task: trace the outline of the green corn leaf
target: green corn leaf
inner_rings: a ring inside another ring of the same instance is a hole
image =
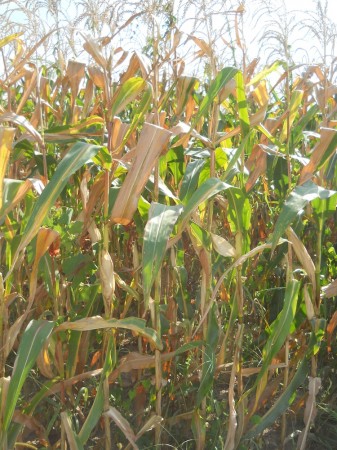
[[[28,325],[22,337],[16,358],[9,386],[6,400],[6,404],[3,421],[3,429],[8,430],[22,387],[40,352],[44,344],[52,332],[54,326],[53,322],[42,320],[32,320]]]
[[[36,235],[43,221],[47,215],[50,209],[55,203],[60,194],[66,185],[70,176],[79,169],[94,156],[95,156],[100,148],[99,146],[87,144],[82,142],[77,142],[70,150],[59,164],[52,178],[44,189],[40,196],[37,200],[24,232],[18,248],[13,259],[12,271],[19,255]]]
[[[214,178],[210,178],[202,184],[193,194],[187,203],[181,216],[179,226],[179,231],[182,231],[184,229],[187,222],[190,218],[193,213],[197,208],[201,204],[207,200],[211,197],[224,190],[228,189],[232,186],[218,179]]]
[[[180,189],[179,197],[185,205],[191,197],[198,184],[199,175],[206,162],[203,158],[189,163],[186,168],[182,181]]]
[[[309,363],[307,359],[303,359],[292,380],[288,385],[286,389],[277,400],[275,403],[262,418],[257,425],[253,427],[244,435],[243,439],[250,439],[261,433],[266,428],[273,425],[278,417],[280,417],[288,408],[291,405],[294,394],[298,388],[304,381],[308,373],[309,369]]]
[[[100,383],[97,390],[94,401],[89,412],[86,417],[86,419],[79,433],[79,438],[82,445],[85,445],[89,438],[92,431],[97,424],[102,414],[104,406],[104,402],[103,385],[104,384]]]
[[[229,162],[225,172],[223,176],[222,177],[223,180],[226,180],[229,175],[234,168],[240,157],[243,153],[244,151],[249,152],[249,146],[250,138],[254,131],[254,130],[251,129],[241,142],[239,146],[235,151]]]
[[[209,319],[207,332],[206,343],[204,350],[204,354],[202,372],[200,385],[197,393],[196,404],[197,408],[209,392],[212,387],[214,378],[214,373],[216,365],[216,361],[215,350],[217,345],[219,333],[219,328],[216,316],[216,309],[214,305],[209,314]]]
[[[83,446],[80,440],[78,435],[74,432],[73,426],[70,415],[67,411],[63,411],[62,413],[61,411],[61,421],[64,427],[69,445],[70,449],[71,450],[84,450]]]
[[[152,86],[147,82],[145,82],[144,89],[141,100],[139,104],[135,109],[133,113],[133,117],[131,122],[125,135],[121,146],[123,147],[144,116],[148,110],[152,100],[153,96]]]
[[[311,333],[308,347],[296,372],[287,387],[274,404],[261,419],[258,423],[251,428],[243,437],[243,439],[251,439],[259,434],[264,430],[275,424],[277,419],[288,409],[295,397],[294,396],[298,388],[304,381],[309,371],[310,366],[309,363],[310,359],[320,345],[320,343],[324,336],[324,331],[326,323],[325,320],[320,319],[314,324],[312,333]]]
[[[260,81],[265,78],[271,73],[278,69],[279,66],[283,64],[282,63],[281,61],[276,61],[276,62],[271,65],[272,66],[267,67],[264,69],[251,80],[248,84],[248,86],[254,85],[258,83]]]
[[[152,342],[158,349],[162,350],[162,343],[154,329],[146,327],[146,321],[143,319],[132,317],[121,319],[112,319],[106,320],[99,316],[95,316],[93,317],[89,317],[72,322],[64,322],[55,329],[55,332],[66,330],[88,331],[93,330],[100,329],[117,328],[128,329],[140,334]]]
[[[232,67],[228,67],[222,69],[218,74],[211,84],[206,95],[202,101],[199,108],[198,112],[195,117],[194,122],[198,122],[201,118],[205,116],[211,105],[215,99],[219,94],[221,90],[230,80],[234,78],[238,71],[238,69]]]
[[[241,241],[237,243],[241,248],[236,249],[239,255],[249,252],[249,246],[250,242],[249,237],[247,232],[251,226],[251,207],[247,195],[239,188],[232,187],[226,192],[229,205],[228,212],[228,218],[230,223],[231,229],[233,233],[239,233],[241,237]]]
[[[245,89],[243,77],[242,72],[238,71],[235,76],[237,87],[237,98],[239,118],[241,127],[242,137],[246,137],[250,130],[250,123],[246,97],[245,93]]]
[[[152,203],[149,213],[149,218],[144,230],[143,259],[143,281],[144,299],[146,307],[147,307],[153,283],[160,269],[162,261],[164,257],[168,240],[176,222],[183,209],[182,205],[168,206],[157,203]]]
[[[280,238],[285,232],[288,226],[290,226],[295,219],[303,212],[303,208],[311,201],[318,198],[323,199],[327,199],[336,194],[336,191],[327,190],[310,181],[308,181],[302,185],[296,187],[291,193],[285,202],[276,223],[272,239],[272,250],[274,250]]]
[[[113,369],[116,363],[117,358],[116,353],[116,347],[114,342],[114,338],[111,336],[109,339],[105,357],[101,379],[96,394],[95,399],[78,436],[80,443],[84,446],[88,440],[92,431],[97,424],[103,412],[104,404],[104,394],[103,385],[104,381],[109,375]]]
[[[276,319],[271,326],[271,332],[263,351],[263,363],[255,384],[257,386],[256,401],[256,405],[267,383],[267,372],[273,358],[281,348],[290,332],[296,311],[298,297],[300,286],[300,282],[296,280],[291,280],[287,285],[285,295],[283,308]]]
[[[318,113],[319,109],[318,105],[315,104],[309,108],[305,115],[301,117],[292,128],[291,130],[292,138],[292,142],[293,146],[296,146],[303,137],[303,132],[307,126],[308,124],[315,116]]]

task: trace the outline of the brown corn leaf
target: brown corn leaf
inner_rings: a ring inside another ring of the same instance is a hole
[[[158,425],[163,421],[163,418],[157,415],[152,415],[146,422],[143,426],[139,431],[136,436],[136,441],[144,434],[152,429]]]
[[[38,437],[43,438],[44,438],[45,434],[45,430],[42,424],[37,419],[26,414],[24,414],[20,411],[19,410],[15,410],[13,416],[13,422],[22,425],[35,433]]]
[[[322,287],[322,292],[321,296],[326,298],[330,298],[337,295],[337,279],[336,279],[326,286]]]
[[[236,257],[237,255],[235,248],[225,239],[222,237],[212,233],[210,233],[212,241],[213,247],[217,253],[218,253],[223,256],[228,257]]]
[[[96,66],[89,66],[88,69],[89,76],[93,83],[99,88],[104,89],[105,87],[105,78],[104,73],[100,67]]]
[[[229,95],[231,94],[235,96],[236,96],[236,90],[237,84],[235,79],[233,78],[226,83],[219,93],[219,102],[221,103],[228,98]]]
[[[102,292],[105,308],[105,313],[110,314],[112,306],[113,297],[115,289],[114,268],[113,262],[110,253],[106,250],[103,249],[100,253],[99,258],[99,270],[101,285]]]
[[[300,174],[299,185],[300,185],[311,179],[315,172],[318,168],[323,158],[326,160],[330,158],[335,151],[335,149],[337,138],[337,129],[325,128],[321,127],[321,139],[314,148],[311,155],[309,163],[302,169]],[[325,156],[326,150],[330,153]],[[332,147],[333,152],[330,151],[330,147]]]
[[[133,400],[133,405],[136,423],[138,428],[140,426],[143,420],[146,402],[146,392],[144,386],[140,383],[135,389],[135,396]]]
[[[195,409],[193,414],[192,417],[192,429],[195,440],[195,449],[198,450],[203,450],[205,447],[206,435],[206,431],[205,420],[200,414],[199,410]]]
[[[112,210],[111,217],[112,222],[126,225],[130,223],[137,208],[139,198],[150,176],[152,170],[169,139],[171,132],[163,128],[151,124],[145,123],[140,135],[136,148],[135,154],[135,158],[120,190]]]
[[[321,378],[315,377],[309,377],[309,394],[306,403],[304,414],[304,418],[305,428],[302,432],[298,440],[297,449],[300,450],[305,450],[306,446],[307,439],[310,427],[314,422],[315,418],[317,414],[316,401],[316,397],[321,386]]]
[[[337,311],[335,311],[327,326],[327,346],[328,352],[331,352],[331,343],[332,335],[334,331],[337,326]]]
[[[108,410],[103,414],[106,416],[112,419],[115,423],[120,429],[131,444],[134,449],[138,450],[139,448],[136,443],[136,437],[132,429],[130,424],[121,414],[116,408],[110,406]]]
[[[92,80],[88,79],[86,84],[84,96],[83,109],[83,113],[82,117],[86,117],[88,116],[91,109],[94,93],[94,84]]]
[[[27,99],[28,99],[32,92],[36,87],[37,83],[37,77],[38,73],[36,67],[33,68],[35,69],[29,69],[31,70],[26,69],[25,76],[25,83],[22,98],[21,96],[20,102],[16,109],[16,113],[19,114],[26,103]]]
[[[175,112],[177,116],[181,114],[184,108],[192,94],[198,82],[198,79],[194,77],[183,76],[178,78],[176,90],[177,96],[177,103]]]
[[[36,51],[40,45],[49,38],[49,36],[55,32],[55,30],[51,30],[51,31],[47,33],[30,49],[21,57],[20,56],[20,61],[17,62],[17,64],[13,65],[13,69],[6,80],[5,79],[5,83],[12,84],[12,80],[16,75],[17,73],[21,71],[25,64],[29,61],[31,57]]]
[[[37,365],[40,371],[43,376],[49,379],[54,379],[57,375],[53,370],[53,362],[49,354],[48,350],[47,345],[45,345],[42,350],[39,354],[37,358]]]
[[[9,375],[8,377],[4,377],[0,378],[0,390],[1,394],[0,399],[0,405],[1,411],[5,411],[6,407],[6,403],[8,391],[9,386],[11,378]]]
[[[37,276],[38,266],[41,258],[47,251],[52,243],[59,237],[59,233],[54,230],[42,227],[41,227],[37,234],[36,246],[36,250],[35,257],[30,277],[30,288],[29,301],[32,302],[35,296],[36,292]],[[25,311],[27,312],[29,308]]]
[[[213,52],[211,46],[204,41],[204,40],[192,35],[188,35],[190,39],[194,41],[195,43],[201,50],[200,56],[204,55],[205,54],[209,56],[212,56]]]
[[[303,268],[306,272],[312,284],[313,294],[313,298],[316,298],[316,283],[315,266],[312,260],[310,255],[302,242],[290,226],[287,230],[287,235],[288,239],[291,243],[297,257]]]
[[[238,426],[237,419],[237,413],[235,407],[235,391],[236,377],[238,368],[239,360],[239,356],[243,334],[243,326],[239,325],[235,340],[236,345],[233,364],[231,373],[229,386],[228,391],[229,417],[229,421],[227,434],[225,446],[226,450],[234,450],[235,446],[235,441],[237,426]]]
[[[121,145],[128,129],[129,125],[121,121],[118,117],[114,117],[113,122],[113,124],[111,136],[111,142],[112,156],[115,158],[119,158],[121,155],[123,151],[123,146]]]
[[[252,189],[256,182],[259,177],[264,174],[267,168],[267,156],[260,144],[255,144],[249,157],[245,164],[250,172],[250,174],[245,186],[246,191],[248,192]]]
[[[86,41],[83,45],[83,48],[92,56],[96,63],[104,69],[107,69],[108,63],[107,65],[107,61],[105,58],[102,53],[102,48],[99,42],[99,41],[93,39],[80,33],[85,40]]]
[[[313,302],[311,297],[309,293],[308,286],[306,283],[304,286],[304,296],[306,308],[307,317],[310,322],[315,316],[315,314]]]

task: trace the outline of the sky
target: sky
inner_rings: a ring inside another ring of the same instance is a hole
[[[272,20],[276,21],[280,20],[280,15],[284,10],[282,6],[283,1],[288,11],[295,11],[293,22],[293,32],[291,36],[292,52],[297,52],[298,59],[319,58],[312,49],[314,42],[312,37],[308,31],[303,30],[304,21],[304,13],[310,10],[314,12],[316,1],[314,0],[270,0],[266,3],[273,6],[272,10],[276,11],[279,6],[278,13],[274,15]],[[258,39],[266,30],[270,30],[272,21],[266,17],[260,20],[257,5],[258,0],[245,0],[245,7],[247,12],[244,18],[244,35],[249,53],[250,60],[256,57],[260,49],[266,47],[266,54],[261,56],[267,59],[268,55],[268,43],[275,46],[275,42],[264,42],[262,46]],[[56,0],[57,4],[63,6],[62,11],[61,18],[64,22],[66,19],[75,19],[76,14],[75,3],[80,3],[73,0]],[[137,33],[132,37],[119,42],[119,44],[129,45],[130,49],[136,44],[142,45],[142,30],[138,29]],[[337,0],[328,0],[328,18],[332,20],[337,24]],[[44,15],[41,20],[36,22],[37,24],[43,26],[46,30],[52,23],[53,16],[49,13]],[[11,15],[11,19],[14,23],[25,20],[24,15],[17,8]],[[0,17],[2,12],[10,2],[10,0],[0,0]],[[98,3],[93,0],[84,0],[94,6],[99,5],[96,9],[102,6],[108,0],[103,0]],[[186,21],[182,30],[187,34],[192,32],[188,28],[192,22]],[[24,5],[30,2],[33,4],[38,0],[15,0],[20,2]],[[49,0],[42,0],[40,4],[48,4]],[[79,25],[85,29],[85,24],[83,20]],[[80,59],[85,52],[79,52],[78,56]],[[179,0],[175,0],[175,4],[179,5]],[[302,47],[304,56],[300,56]],[[113,5],[116,0],[111,0]],[[28,29],[31,24],[28,22]],[[207,2],[208,6],[211,2]]]

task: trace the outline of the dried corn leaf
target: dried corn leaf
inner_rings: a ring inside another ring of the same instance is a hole
[[[322,287],[322,294],[321,294],[323,297],[330,298],[337,295],[337,279],[336,279],[326,286]]]
[[[332,335],[334,331],[337,326],[337,311],[335,311],[327,326],[327,344],[328,352],[331,352],[331,345]]]
[[[329,128],[325,128],[321,127],[321,139],[314,148],[311,155],[309,163],[302,168],[300,175],[299,184],[302,184],[311,179],[317,169],[318,169],[336,152],[337,138],[337,130]]]
[[[136,443],[136,437],[132,429],[130,424],[121,414],[116,408],[110,406],[108,410],[103,414],[105,415],[113,420],[117,426],[118,426],[125,436],[129,441],[134,449],[137,450],[139,448]]]
[[[135,158],[117,197],[116,201],[112,210],[111,217],[112,222],[126,225],[130,223],[137,208],[140,196],[150,176],[151,172],[170,136],[171,132],[167,130],[151,124],[146,123],[142,130],[137,144]]]
[[[290,226],[287,230],[287,236],[292,245],[296,255],[302,266],[306,272],[312,284],[313,290],[313,298],[316,298],[316,281],[315,266],[312,260],[310,255],[302,242]]]

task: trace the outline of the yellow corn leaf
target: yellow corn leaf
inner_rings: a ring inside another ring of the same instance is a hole
[[[15,132],[15,128],[4,127],[0,127],[0,211],[3,206],[3,184],[12,146],[13,141]]]
[[[304,91],[300,90],[294,90],[291,96],[290,104],[289,109],[289,113],[288,120],[284,121],[282,131],[280,137],[280,142],[284,142],[287,137],[288,127],[288,125],[290,130],[291,128],[293,123],[297,114],[298,114],[298,110],[302,100]]]
[[[6,112],[0,116],[0,122],[12,122],[18,125],[22,126],[27,129],[27,130],[40,145],[43,146],[44,144],[43,140],[40,134],[24,116],[16,114],[13,112]]]

